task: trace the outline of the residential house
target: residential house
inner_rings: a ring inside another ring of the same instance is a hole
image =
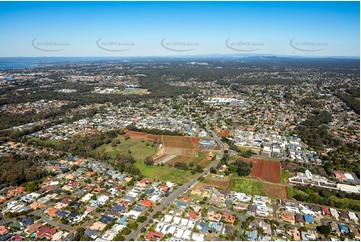
[[[347,213],[345,211],[341,210],[340,209],[339,214],[340,218],[346,220],[347,222],[349,218]]]
[[[316,236],[315,234],[308,231],[302,231],[301,233],[301,237],[302,241],[311,241],[316,240]]]
[[[0,225],[0,236],[7,234],[9,232],[7,228],[6,227],[2,225],[1,227]]]
[[[146,240],[148,241],[161,240],[163,238],[163,234],[158,232],[152,231],[146,236]]]
[[[246,232],[245,234],[247,238],[248,241],[257,241],[258,236],[258,232],[255,230],[254,230],[250,232]]]
[[[289,235],[292,236],[292,240],[295,241],[300,241],[301,239],[301,235],[299,231],[300,230],[293,228],[295,229],[290,229],[288,232]]]
[[[302,214],[298,213],[296,213],[295,216],[295,220],[298,224],[299,223],[303,224],[305,222],[304,217]]]
[[[26,231],[28,234],[32,234],[40,229],[40,227],[44,226],[41,224],[43,223],[36,222],[38,223],[33,224],[28,227]]]
[[[330,212],[333,218],[334,216],[337,221],[339,216],[339,215],[336,209],[332,208],[330,208]]]
[[[294,224],[295,220],[295,217],[293,212],[286,211],[282,211],[281,216],[280,214],[281,219],[287,222]]]
[[[221,220],[222,216],[222,215],[217,213],[213,211],[209,212],[208,212],[207,216],[209,221],[214,221],[219,222]]]
[[[314,223],[314,217],[310,215],[305,214],[304,216],[304,220],[306,224],[309,224]]]
[[[356,227],[352,225],[349,225],[349,229],[351,233],[352,232],[355,236],[356,241],[357,240],[360,240],[360,232],[359,228]]]
[[[340,235],[340,230],[338,224],[334,222],[331,222],[330,225],[331,231],[332,231],[338,235]]]
[[[355,221],[353,222],[358,222],[358,220],[359,220],[357,216],[354,212],[350,211],[349,213],[348,211],[348,216],[350,219],[351,220]]]
[[[52,239],[53,235],[56,233],[56,229],[54,228],[52,228],[48,226],[43,226],[37,231],[36,235],[36,239],[37,238]]]
[[[248,210],[247,214],[254,216],[255,216],[257,210],[257,206],[253,204],[249,204],[248,206]]]
[[[339,224],[339,228],[341,233],[349,234],[348,233],[350,232],[348,227],[344,224]]]

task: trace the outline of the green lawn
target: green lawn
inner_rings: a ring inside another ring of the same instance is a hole
[[[190,180],[194,178],[197,174],[193,175],[192,175],[190,171],[186,171],[166,166],[148,166],[143,163],[144,162],[140,162],[136,161],[136,166],[140,169],[142,174],[146,177],[162,181],[169,181],[174,182],[178,184],[183,184]]]
[[[136,167],[138,167],[143,175],[146,177],[162,181],[169,181],[174,182],[178,184],[183,184],[196,176],[197,175],[192,175],[190,171],[185,171],[165,166],[148,166],[143,163],[145,158],[148,156],[151,156],[155,154],[157,150],[156,148],[151,146],[152,142],[148,141],[144,141],[129,139],[125,141],[123,136],[120,136],[114,139],[118,139],[122,142],[115,147],[110,144],[103,145],[97,148],[95,152],[104,152],[111,156],[115,157],[118,154],[128,154],[129,149],[132,155],[136,161]]]
[[[40,139],[36,137],[34,137],[30,138],[38,143],[38,144],[43,146],[47,146],[47,144],[50,144],[56,147],[58,147],[60,145],[59,141],[55,140],[48,139],[44,140]]]
[[[122,142],[115,147],[114,146],[113,148],[111,144],[106,144],[101,146],[96,149],[96,152],[104,152],[113,157],[115,157],[118,153],[123,154],[128,154],[129,149],[130,150],[132,155],[136,161],[140,161],[143,162],[146,157],[154,155],[156,152],[156,147],[152,147],[152,142],[148,141],[144,141],[129,139],[125,141],[124,137],[119,135],[116,139],[120,140]]]
[[[293,176],[293,174],[286,170],[282,169],[281,170],[281,180],[283,184],[287,184],[288,177],[289,178]]]
[[[202,152],[198,152],[198,157],[194,157],[188,160],[187,161],[188,165],[190,163],[194,163],[196,165],[200,165],[201,162],[206,158],[206,154]]]
[[[263,185],[261,181],[254,180],[250,179],[240,178],[236,178],[232,177],[230,181],[230,190],[232,190],[238,192],[242,192],[247,194],[256,195],[264,195],[263,189]]]
[[[127,95],[131,95],[133,94],[138,95],[142,95],[147,94],[148,90],[149,89],[138,88],[137,89],[130,91],[123,90],[116,93],[119,93],[117,94]]]

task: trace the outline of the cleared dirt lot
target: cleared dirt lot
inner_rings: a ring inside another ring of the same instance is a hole
[[[262,180],[274,183],[281,183],[281,166],[280,162],[276,161],[254,158],[245,158],[241,157],[240,159],[243,161],[247,162],[251,162],[253,163],[252,170],[250,175],[254,177],[256,177],[262,179]]]
[[[164,136],[162,137],[163,141],[163,145],[166,147],[182,148],[189,149],[193,149],[195,148],[190,137],[174,136]]]

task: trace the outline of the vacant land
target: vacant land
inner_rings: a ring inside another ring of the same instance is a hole
[[[247,194],[256,195],[265,195],[263,189],[263,185],[261,181],[254,180],[245,178],[236,178],[232,177],[230,180],[230,190],[232,190],[238,192],[242,192]]]
[[[162,154],[175,155],[181,156],[194,157],[198,157],[198,153],[197,150],[193,149],[182,148],[168,147],[165,146],[158,152]]]
[[[146,157],[154,155],[156,151],[156,147],[152,147],[152,142],[146,141],[142,141],[134,139],[130,139],[126,140],[124,136],[119,136],[116,138],[114,138],[120,140],[120,144],[118,144],[114,147],[110,144],[106,144],[101,146],[96,149],[96,152],[107,153],[109,156],[114,157],[118,154],[129,154],[129,153],[133,156],[136,161],[140,161],[143,162]]]
[[[223,178],[212,178],[211,176],[207,176],[203,182],[204,183],[209,185],[210,186],[222,189],[229,189],[230,181],[229,177]]]
[[[156,147],[152,147],[153,142],[136,139],[131,138],[126,141],[124,136],[118,136],[116,139],[120,140],[120,144],[118,144],[114,147],[110,144],[103,145],[97,148],[96,152],[106,153],[114,158],[118,154],[131,154],[136,161],[135,166],[140,169],[141,173],[146,177],[157,180],[164,181],[169,181],[174,182],[178,184],[183,184],[196,176],[191,174],[191,172],[165,166],[148,166],[144,164],[144,159],[148,156],[153,156],[156,152]]]
[[[192,140],[190,137],[174,136],[162,136],[163,144],[166,147],[183,148],[188,149],[192,149],[196,148],[193,146]]]
[[[281,167],[280,162],[262,159],[252,159],[253,161],[253,165],[251,173],[251,176],[257,177],[265,181],[276,183],[280,183],[281,181]]]
[[[266,196],[273,198],[289,199],[288,198],[288,194],[287,187],[283,185],[274,184],[268,183],[263,183],[263,190]]]
[[[117,92],[118,94],[127,95],[143,95],[148,93],[148,90],[146,89],[141,88],[137,88],[133,90],[124,90]]]
[[[136,166],[140,169],[142,174],[146,177],[162,181],[169,181],[174,182],[178,184],[183,184],[189,181],[194,178],[197,174],[192,175],[190,171],[186,171],[166,166],[148,166],[143,163],[144,162],[140,162],[136,161]]]
[[[286,170],[282,169],[281,170],[281,180],[283,184],[287,184],[288,178],[292,177],[293,175],[293,174]]]

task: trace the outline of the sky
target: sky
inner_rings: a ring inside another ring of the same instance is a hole
[[[254,55],[263,54],[267,55],[314,56],[360,56],[360,2],[354,2],[0,2],[0,57],[83,56],[159,56],[229,54]]]

